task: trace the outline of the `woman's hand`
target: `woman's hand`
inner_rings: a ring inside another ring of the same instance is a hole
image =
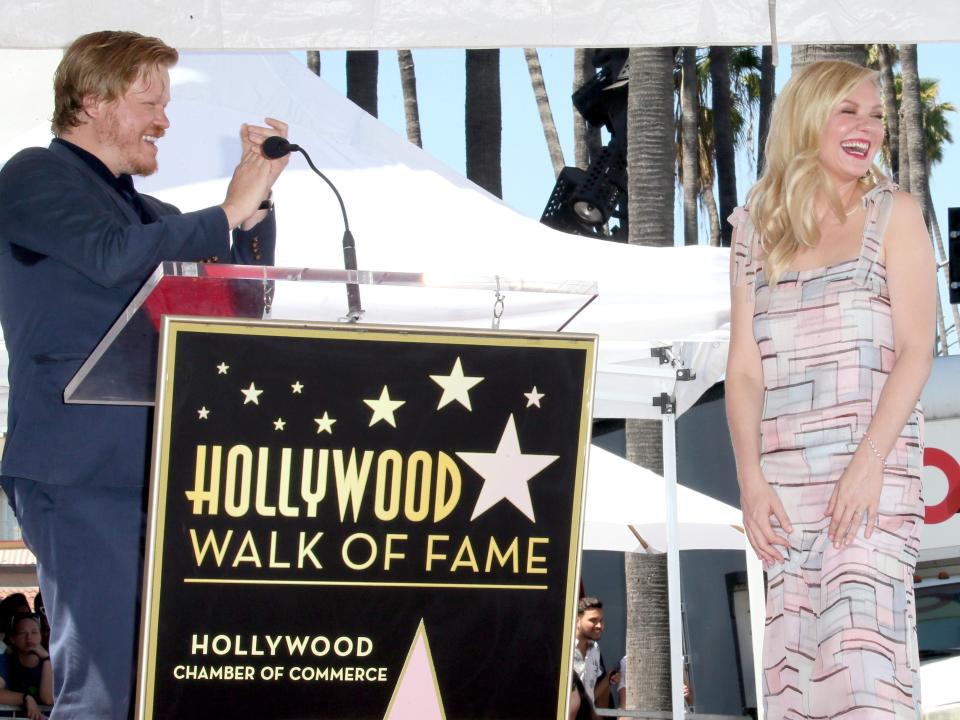
[[[774,545],[780,545],[789,549],[789,541],[774,531],[770,518],[776,517],[782,529],[788,533],[792,532],[792,526],[780,499],[766,481],[762,477],[749,482],[743,482],[741,486],[741,504],[747,537],[758,557],[768,568],[784,561],[784,556]]]
[[[36,699],[29,695],[25,695],[23,704],[24,712],[29,720],[43,720],[43,716],[38,706]]]
[[[883,465],[878,457],[858,449],[836,484],[824,516],[832,517],[828,532],[828,536],[836,548],[848,545],[852,542],[865,514],[867,519],[865,534],[865,539],[870,537],[876,524],[879,503],[883,482]]]

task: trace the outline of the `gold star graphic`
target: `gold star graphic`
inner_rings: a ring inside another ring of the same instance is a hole
[[[295,394],[302,394],[303,384],[297,381],[291,385],[292,393]]]
[[[437,408],[438,410],[455,400],[467,409],[472,411],[469,395],[469,390],[485,379],[477,376],[464,376],[461,360],[458,356],[450,374],[445,376],[441,375],[429,375],[431,379],[443,388],[443,392]]]
[[[388,388],[384,385],[379,399],[364,399],[363,402],[369,406],[373,411],[369,426],[372,426],[381,420],[385,421],[396,429],[396,423],[394,415],[394,411],[406,403],[405,401],[393,400],[390,398]]]
[[[279,418],[273,422],[274,427],[276,431],[283,431],[285,427],[286,422],[281,418]]]
[[[222,362],[216,366],[219,374],[226,375],[228,370],[230,366],[225,363],[226,362]]]
[[[251,403],[259,405],[259,397],[264,391],[256,389],[255,385],[252,381],[248,389],[241,389],[241,391],[245,397],[243,405]]]
[[[210,412],[204,405],[197,411],[199,419],[204,420],[208,419]]]
[[[535,406],[541,408],[540,401],[546,394],[538,392],[537,387],[534,385],[532,389],[529,393],[524,393],[524,395],[527,399],[527,407]]]
[[[329,417],[329,413],[325,411],[322,418],[314,418],[314,422],[318,424],[317,434],[324,432],[332,435],[332,426],[337,420]]]

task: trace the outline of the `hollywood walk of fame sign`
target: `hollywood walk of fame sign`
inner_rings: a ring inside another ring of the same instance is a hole
[[[576,335],[531,334],[166,318],[161,346],[137,715],[144,720],[234,717],[400,720],[563,719],[568,695],[586,449],[588,440],[596,338]]]

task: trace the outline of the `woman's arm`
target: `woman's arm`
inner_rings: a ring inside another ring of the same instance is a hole
[[[39,702],[45,705],[52,705],[54,701],[52,663],[47,652],[41,646],[35,651],[40,659],[41,667],[41,680],[38,692],[38,698]]]
[[[827,515],[832,515],[829,534],[836,546],[851,543],[864,512],[868,513],[865,537],[870,537],[875,526],[882,484],[883,466],[880,458],[887,458],[910,415],[929,375],[933,359],[937,295],[934,255],[920,206],[912,196],[898,191],[895,196],[884,240],[885,258],[893,324],[895,361],[879,397],[874,417],[831,497]]]
[[[783,556],[773,545],[789,546],[788,541],[773,530],[770,520],[771,515],[776,516],[785,530],[791,532],[792,528],[783,506],[764,478],[760,468],[760,425],[764,388],[760,352],[752,331],[754,305],[751,288],[731,283],[731,327],[725,385],[725,401],[728,424],[736,462],[746,534],[758,557],[768,566],[783,561]],[[737,248],[742,230],[739,226],[735,230],[731,252],[731,278],[736,277]]]

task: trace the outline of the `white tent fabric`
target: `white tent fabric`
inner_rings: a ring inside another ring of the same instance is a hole
[[[602,550],[631,552],[666,551],[666,490],[664,478],[593,444],[590,449],[583,546],[584,550]],[[677,496],[680,549],[726,549],[744,551],[745,539],[742,529],[742,514],[740,510],[692,489],[678,485]]]
[[[183,0],[173,4],[146,0],[33,0],[0,0],[0,47],[29,48],[63,47],[79,34],[108,27],[128,28],[159,36],[180,49],[250,49],[369,48],[602,46],[752,44],[771,42],[770,0],[460,0],[456,3],[418,0],[356,0],[352,2],[317,2],[308,0]],[[960,34],[960,5],[942,0],[872,0],[868,3],[851,0],[781,0],[775,4],[776,35],[782,43],[934,42],[956,40]]]

